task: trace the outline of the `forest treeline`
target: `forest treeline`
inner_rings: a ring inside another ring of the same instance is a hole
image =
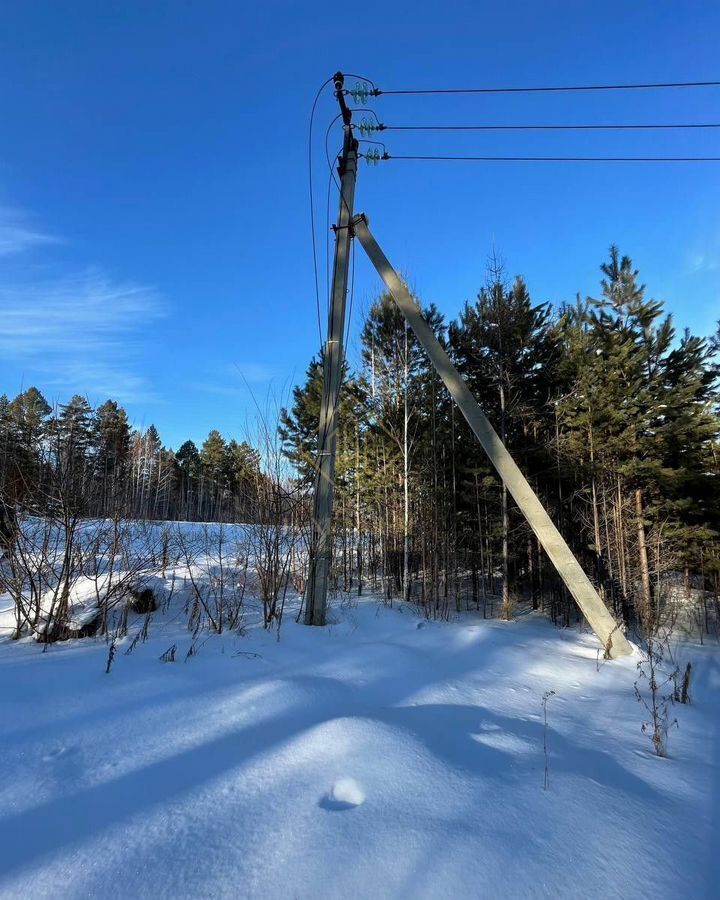
[[[630,624],[639,605],[651,610],[668,580],[718,592],[720,574],[719,339],[678,332],[660,302],[650,298],[630,260],[611,248],[597,296],[558,307],[534,302],[522,277],[508,283],[497,263],[491,264],[479,295],[448,323],[433,305],[424,309],[426,318],[613,612]],[[356,371],[347,366],[340,398],[336,500],[336,585],[361,592],[365,586],[420,603],[433,615],[472,603],[509,616],[518,599],[549,609],[555,619],[569,621],[576,611],[534,538],[390,297],[382,294],[370,308],[361,332],[361,352]],[[164,447],[156,429],[133,430],[122,407],[111,399],[95,409],[80,395],[53,410],[36,387],[0,401],[0,537],[10,541],[19,513],[174,520],[270,522],[308,529],[322,383],[322,359],[314,358],[278,423],[262,423],[262,450],[211,432],[200,448],[188,440],[175,452]],[[302,591],[306,563],[293,559],[292,583]],[[292,473],[281,464],[276,438]]]
[[[533,301],[522,277],[507,284],[496,261],[490,264],[486,280],[475,301],[466,304],[455,321],[447,323],[434,305],[424,309],[424,315],[562,532],[617,616],[630,624],[640,604],[651,610],[664,584],[680,580],[686,588],[718,588],[720,510],[717,336],[707,339],[676,330],[662,303],[650,298],[630,260],[612,247],[603,269],[599,295],[556,308]],[[361,333],[361,364],[356,372],[347,371],[340,403],[336,507],[340,539],[338,576],[344,587],[384,572],[386,592],[417,600],[435,611],[455,605],[495,603],[506,616],[518,598],[549,606],[555,618],[575,617],[575,609],[525,523],[390,297],[382,294],[372,306]],[[321,360],[314,359],[282,418],[281,433],[285,450],[308,485],[312,483],[322,379]]]
[[[84,517],[129,517],[146,519],[222,521],[254,519],[261,490],[260,454],[245,441],[225,440],[218,430],[212,430],[199,449],[191,439],[184,442],[176,452],[164,447],[155,425],[141,431],[131,428],[127,414],[118,403],[110,399],[93,410],[87,399],[77,394],[54,410],[36,387],[30,387],[11,400],[6,395],[0,396],[0,494],[7,518],[14,509],[30,509],[41,515],[62,503]]]

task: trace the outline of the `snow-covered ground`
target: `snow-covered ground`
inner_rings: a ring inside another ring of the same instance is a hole
[[[134,620],[106,675],[107,646],[94,639],[49,645],[0,642],[0,896],[16,898],[343,898],[669,898],[720,897],[720,653],[717,647],[684,646],[680,655],[695,666],[694,705],[673,707],[680,726],[669,734],[670,759],[658,759],[640,728],[645,715],[632,690],[639,656],[598,665],[596,639],[572,630],[560,631],[533,614],[508,624],[467,617],[448,623],[423,622],[408,608],[388,608],[371,599],[332,608],[333,626],[307,629],[286,612],[280,638],[255,626],[244,635],[213,636],[185,663],[191,638],[172,614],[156,615],[147,641],[124,655],[141,619]],[[548,691],[549,788],[544,790],[542,696]],[[158,657],[176,642],[176,663],[162,663]]]

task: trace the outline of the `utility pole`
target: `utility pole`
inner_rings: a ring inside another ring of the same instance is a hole
[[[340,199],[335,245],[333,275],[327,339],[325,346],[323,369],[323,388],[319,420],[317,468],[314,495],[309,574],[305,597],[305,625],[325,625],[327,598],[332,552],[332,517],[334,492],[337,418],[344,352],[343,346],[351,237],[351,225],[357,169],[357,141],[352,134],[350,110],[347,106],[343,92],[344,78],[339,71],[334,77],[335,93],[343,120],[344,134],[343,148],[338,167],[340,179]]]

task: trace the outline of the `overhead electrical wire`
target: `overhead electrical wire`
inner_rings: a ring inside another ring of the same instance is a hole
[[[360,75],[353,73],[343,72],[345,73],[341,73],[346,77],[353,78],[369,83],[373,89],[373,93],[381,93],[373,80],[365,76]],[[344,93],[348,94],[350,92],[348,89],[344,89]]]
[[[423,161],[491,161],[534,162],[659,162],[720,162],[720,157],[671,157],[667,156],[643,157],[572,156],[501,156],[497,155],[469,156],[435,155],[402,155],[386,154],[381,159],[386,160]]]
[[[355,249],[354,236],[351,236],[350,248],[351,262],[351,272],[349,292],[348,320],[343,349],[343,357],[347,356],[347,348],[350,336],[350,330],[352,317],[354,296],[355,274]]]
[[[399,95],[486,94],[572,92],[611,91],[650,89],[689,88],[720,87],[720,81],[697,81],[691,82],[633,83],[604,85],[531,86],[511,87],[434,88],[430,89],[393,89],[387,90],[374,87],[372,93],[376,96]]]
[[[355,274],[355,258],[354,239],[351,234],[350,249],[350,263],[351,273],[349,289],[349,310],[347,326],[343,346],[341,361],[341,376],[335,396],[332,401],[333,408],[337,410],[342,384],[342,369],[346,355],[346,349],[349,338],[353,307]],[[330,121],[325,134],[325,155],[329,172],[326,213],[329,224],[329,213],[331,189],[333,182],[338,190],[341,201],[349,213],[350,210],[342,192],[342,185],[337,180],[330,156],[329,145],[329,138],[333,127],[338,120],[342,118],[342,114],[338,114]],[[328,306],[331,302],[329,280],[329,235],[330,229],[328,226],[326,237],[326,277],[328,281]],[[323,453],[326,434],[319,429],[318,435],[319,445],[319,451]],[[362,76],[350,76],[359,78]]]
[[[381,123],[375,111],[368,108],[355,108],[351,112],[364,112],[373,116],[375,123],[371,129],[364,123],[352,123],[351,128],[360,130],[361,134],[384,131],[481,131],[485,132],[554,131],[595,131],[706,130],[720,128],[720,123],[711,122],[689,123],[589,123],[567,124],[549,123],[514,124],[386,125]],[[379,89],[371,79],[350,73],[345,74],[372,85],[372,90],[360,84],[355,90],[344,89],[343,93],[362,103],[370,96],[399,95],[497,94],[589,92],[720,87],[720,81],[710,81],[548,86],[420,89]],[[584,163],[687,163],[720,162],[720,156],[578,156],[470,155],[394,155],[388,153],[383,142],[364,138],[357,142],[382,147],[382,155],[378,150],[357,154],[372,163],[381,160],[422,161]],[[339,114],[330,122],[325,135],[325,150],[329,173],[326,213],[329,221],[330,190],[333,182],[340,193],[340,202],[345,203],[341,185],[336,178],[329,150],[329,140],[332,129],[343,114]],[[350,243],[350,257],[349,313],[343,351],[345,351],[349,338],[353,304],[355,271],[354,240]],[[329,280],[329,227],[326,242],[326,276]],[[339,402],[340,383],[334,405]]]
[[[330,155],[329,144],[329,137],[335,124],[342,118],[342,114],[338,114],[330,121],[325,134],[325,155],[329,172],[327,206],[327,215],[329,223],[329,212],[330,190],[333,182],[338,191],[340,199],[347,210],[351,213],[342,191],[342,184],[338,182]],[[349,290],[349,309],[347,327],[343,345],[343,361],[346,355],[347,342],[349,338],[354,296],[355,264],[354,239],[351,234],[350,253],[350,262],[351,274]],[[329,236],[330,228],[328,227],[326,239],[326,259],[328,286],[328,304],[330,303],[329,274]],[[334,405],[337,406],[342,383],[342,378],[338,385],[338,390],[334,400]],[[373,110],[364,110],[373,114]],[[368,141],[368,143],[380,143],[378,142]]]
[[[351,95],[361,103],[370,96],[409,95],[491,94],[522,94],[704,88],[720,87],[720,81],[649,82],[638,83],[500,87],[482,87],[407,89],[379,89],[371,79],[351,73],[344,73],[347,77],[356,78],[368,84],[357,86],[355,90],[342,89],[344,94]],[[427,131],[530,132],[549,131],[636,131],[707,130],[720,128],[720,123],[712,122],[686,123],[600,123],[454,124],[386,125],[380,122],[375,111],[368,108],[356,108],[351,112],[366,112],[374,117],[376,123],[372,128],[353,122],[351,127],[365,134],[375,131],[399,131],[416,132]],[[366,138],[360,142],[382,147],[382,155],[379,150],[357,154],[371,162],[382,160],[417,161],[582,163],[695,163],[720,162],[720,156],[597,156],[491,155],[389,154],[382,141],[373,141]],[[341,185],[337,180],[329,149],[330,135],[335,124],[342,117],[342,113],[333,118],[327,128],[325,136],[325,151],[329,174],[326,213],[329,222],[330,191],[333,182],[338,190],[341,204],[345,202]],[[311,181],[311,218],[313,226],[313,247],[319,327],[320,323],[319,283],[316,255]],[[322,91],[332,79],[328,79],[319,90],[314,102],[311,116],[310,139],[312,135],[312,122],[317,102]],[[329,227],[326,237],[326,277],[329,283]],[[352,307],[354,273],[354,254],[351,249],[352,272],[350,292],[350,311]]]
[[[316,302],[317,320],[320,342],[322,346],[323,340],[320,306],[320,295],[315,228],[313,188],[312,167],[312,139],[314,116],[318,101],[324,89],[334,79],[330,77],[324,81],[317,92],[311,109],[308,136],[308,175],[312,247]]]
[[[340,191],[340,185],[337,180],[330,156],[329,145],[329,139],[332,129],[336,123],[342,118],[342,114],[337,114],[331,121],[326,129],[324,147],[325,145],[325,153],[327,165],[336,188]]]
[[[376,131],[522,131],[565,130],[663,130],[686,129],[715,129],[720,128],[720,123],[683,123],[631,124],[500,124],[440,125],[388,125],[383,123],[376,127]]]
[[[330,296],[331,290],[330,283],[330,242],[331,224],[330,207],[332,187],[334,179],[334,173],[331,166],[327,183],[326,210],[325,233],[325,247],[326,275],[325,287],[326,293],[326,314],[329,321]]]
[[[329,271],[329,214],[330,192],[331,185],[334,183],[338,191],[340,198],[345,206],[349,213],[351,212],[345,199],[342,193],[342,186],[337,180],[330,155],[329,146],[329,139],[332,129],[336,122],[342,118],[342,114],[337,114],[331,121],[326,129],[325,138],[325,155],[329,173],[327,203],[327,219],[328,225],[326,237],[326,277],[328,285],[328,306],[330,302]],[[381,143],[379,142],[365,141],[368,143]],[[352,309],[352,300],[350,306]]]
[[[329,145],[329,137],[332,129],[336,122],[342,118],[342,114],[337,114],[332,120],[328,126],[325,136],[325,151],[327,164],[341,200],[349,214],[352,213],[342,192],[341,183],[337,180],[333,166],[330,158]],[[334,158],[339,159],[341,155],[339,151]]]
[[[384,152],[386,152],[386,147],[385,142],[381,141],[364,138],[358,140],[358,144],[369,144],[382,147]]]
[[[349,308],[347,325],[345,331],[340,366],[341,364],[341,376],[338,382],[338,387],[332,402],[333,408],[337,409],[339,405],[340,394],[344,384],[343,375],[343,370],[347,354],[347,345],[349,341],[353,307],[355,275],[355,251],[354,238],[352,237],[350,245],[350,271],[349,300]]]

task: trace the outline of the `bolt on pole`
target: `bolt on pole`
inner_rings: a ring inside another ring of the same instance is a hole
[[[352,133],[351,112],[346,104],[343,91],[344,79],[340,72],[334,76],[335,94],[339,103],[344,125],[344,141],[338,169],[340,177],[340,196],[335,245],[333,275],[327,339],[324,350],[323,369],[323,382],[318,435],[318,452],[313,506],[312,533],[308,580],[305,597],[305,625],[324,625],[326,621],[327,598],[333,545],[332,522],[334,492],[337,420],[344,354],[343,345],[351,238],[351,228],[357,168],[357,142]]]

